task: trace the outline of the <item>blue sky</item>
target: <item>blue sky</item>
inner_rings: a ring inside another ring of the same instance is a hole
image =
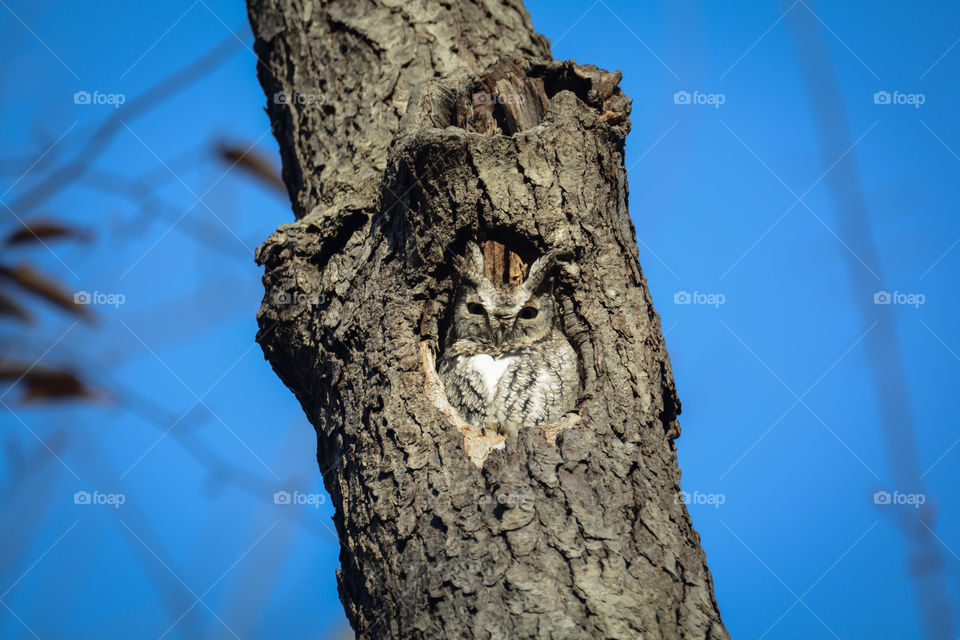
[[[881,321],[896,331],[908,381],[903,396],[915,423],[926,506],[935,508],[937,545],[956,609],[960,522],[957,421],[953,404],[960,372],[960,329],[955,281],[960,263],[958,90],[960,7],[954,3],[841,3],[579,2],[528,0],[534,26],[552,40],[554,57],[623,70],[623,89],[634,101],[626,158],[640,259],[663,324],[683,409],[678,454],[692,517],[706,551],[724,620],[734,638],[923,638],[907,549],[890,505],[874,503],[879,490],[917,502],[892,482],[867,346]],[[315,456],[314,432],[253,343],[262,288],[251,250],[291,215],[286,201],[218,162],[211,151],[219,140],[256,148],[277,163],[241,2],[60,3],[5,0],[0,9],[4,73],[0,84],[1,200],[11,207],[54,166],[70,159],[114,106],[74,103],[75,92],[133,98],[239,29],[237,50],[219,69],[121,130],[93,165],[88,179],[9,219],[55,216],[92,229],[94,242],[4,250],[7,261],[31,260],[70,290],[124,295],[121,306],[97,305],[94,327],[54,313],[41,313],[29,333],[4,320],[4,354],[31,361],[48,351],[44,363],[81,362],[83,372],[119,394],[117,399],[40,410],[18,404],[16,389],[3,399],[15,412],[2,411],[5,463],[1,470],[0,638],[155,637],[308,637],[340,631],[345,623],[336,592],[337,543]],[[824,32],[854,144],[843,159],[825,160],[789,28],[803,20]],[[850,238],[824,173],[837,161],[857,163],[877,254],[875,263],[860,262],[863,238]],[[126,182],[115,174],[146,177],[157,187],[153,210],[109,191]],[[76,491],[98,500],[122,494],[124,504],[75,504]],[[308,504],[274,504],[274,492],[288,491]],[[877,292],[889,292],[891,305],[873,305]]]

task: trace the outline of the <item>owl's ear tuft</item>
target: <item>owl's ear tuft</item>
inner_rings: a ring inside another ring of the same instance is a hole
[[[469,267],[470,268],[480,273],[483,273],[484,267],[484,257],[481,248],[474,241],[468,241],[466,245],[466,255],[465,259]]]
[[[537,292],[548,278],[557,262],[557,255],[556,251],[551,250],[536,260],[530,267],[527,278],[523,286],[531,295]]]
[[[458,257],[454,260],[454,264],[462,280],[470,283],[478,287],[484,278],[484,267],[483,254],[479,246],[472,241],[468,241],[466,247],[466,255],[463,257]]]

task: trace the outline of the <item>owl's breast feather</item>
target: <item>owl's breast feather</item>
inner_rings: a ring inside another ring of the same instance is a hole
[[[514,361],[515,357],[507,357],[495,358],[487,354],[478,354],[469,357],[466,363],[467,367],[471,369],[477,373],[483,381],[489,398],[493,398],[496,394],[497,386],[501,378],[510,364]]]

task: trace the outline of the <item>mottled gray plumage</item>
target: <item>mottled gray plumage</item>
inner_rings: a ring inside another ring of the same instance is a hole
[[[555,422],[576,403],[579,391],[579,378],[575,351],[560,329],[556,304],[548,275],[554,264],[553,255],[543,256],[531,265],[526,281],[519,285],[493,283],[483,275],[483,256],[477,244],[468,242],[466,256],[460,263],[460,283],[454,304],[454,311],[438,370],[449,400],[468,423],[509,435],[515,435],[520,426],[531,426]]]

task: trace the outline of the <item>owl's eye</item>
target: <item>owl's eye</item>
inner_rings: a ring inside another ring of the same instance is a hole
[[[538,314],[538,309],[534,307],[529,306],[521,309],[518,315],[520,319],[526,320],[530,320],[536,318]]]
[[[468,303],[467,308],[468,312],[473,315],[482,315],[486,312],[483,306],[477,303]]]

